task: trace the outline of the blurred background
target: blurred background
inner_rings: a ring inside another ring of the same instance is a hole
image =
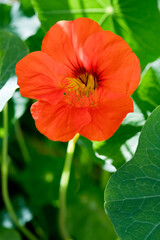
[[[58,226],[59,184],[66,152],[67,143],[55,142],[50,141],[38,132],[30,113],[30,107],[33,101],[22,97],[17,89],[14,69],[17,62],[29,52],[40,50],[43,37],[52,25],[61,20],[70,20],[80,17],[88,17],[98,22],[104,30],[110,30],[123,37],[128,43],[140,60],[142,72],[142,78],[140,86],[133,95],[135,107],[135,112],[127,115],[120,128],[109,140],[102,142],[92,142],[81,136],[78,141],[75,152],[67,196],[67,227],[75,240],[114,240],[118,239],[111,223],[104,210],[104,190],[108,180],[114,172],[133,157],[137,146],[140,132],[148,116],[155,107],[160,104],[160,62],[158,58],[160,54],[160,12],[160,1],[154,0],[85,0],[62,0],[58,1],[52,0],[22,0],[18,1],[0,0],[0,111],[0,149],[2,149],[2,139],[4,138],[3,107],[8,101],[8,119],[9,123],[8,136],[8,164],[9,171],[8,182],[9,194],[13,205],[20,222],[33,232],[41,240],[61,240]],[[27,239],[14,225],[2,201],[0,205],[0,240],[16,240]]]

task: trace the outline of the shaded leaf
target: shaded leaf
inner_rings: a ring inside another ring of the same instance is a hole
[[[17,177],[15,176],[17,180],[21,183],[23,187],[28,194],[30,199],[30,203],[33,205],[40,206],[52,203],[58,200],[59,194],[59,185],[63,163],[63,159],[61,158],[54,158],[53,156],[45,155],[44,156],[42,152],[39,152],[35,151],[30,145],[30,148],[29,148],[31,160],[23,171],[21,171]]]
[[[0,28],[8,28],[8,26],[11,20],[10,14],[11,8],[11,6],[4,4],[0,4]]]
[[[30,209],[28,208],[27,204],[24,199],[22,195],[17,195],[15,194],[14,198],[11,199],[17,218],[18,216],[19,222],[20,222],[22,226],[29,222],[33,219],[33,216]],[[10,214],[8,212],[6,209],[6,208],[1,211],[0,212],[0,222],[3,227],[9,228],[13,228],[15,225],[11,218]],[[12,187],[14,186],[12,183]]]
[[[21,240],[22,239],[20,235],[16,230],[4,228],[2,227],[0,227],[0,240]]]
[[[81,190],[73,197],[71,197],[68,208],[68,220],[67,218],[68,227],[74,239],[80,240],[82,239],[86,240],[90,239],[95,240],[99,239],[104,240],[108,239],[111,240],[116,240],[116,235],[114,231],[113,227],[107,216],[105,215],[103,207],[103,191],[87,179],[85,182],[85,179],[82,187],[81,185]]]
[[[100,164],[101,165],[105,164],[104,163],[104,161],[100,158],[99,158],[95,155],[95,151],[93,150],[93,146],[91,141],[86,138],[82,136],[81,135],[78,141],[79,146],[80,145],[82,151],[83,147],[87,152],[90,158],[89,160],[91,161],[91,160]],[[85,158],[85,156],[83,157]],[[85,159],[83,160],[85,161]]]
[[[39,28],[35,35],[30,36],[26,41],[26,43],[28,46],[30,50],[30,52],[36,51],[40,51],[41,49],[42,41],[45,35],[42,29],[40,28]]]

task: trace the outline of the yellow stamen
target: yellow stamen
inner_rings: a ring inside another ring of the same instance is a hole
[[[92,74],[84,73],[75,78],[67,78],[67,81],[66,88],[68,92],[76,92],[76,95],[80,95],[80,97],[84,96],[84,95],[88,97],[93,91],[96,87],[97,89],[97,81],[95,77]]]
[[[92,75],[91,74],[88,76],[87,87],[88,91],[91,92],[92,92],[95,87],[95,81]]]

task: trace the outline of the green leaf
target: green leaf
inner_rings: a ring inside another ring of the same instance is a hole
[[[103,191],[98,187],[93,183],[95,182],[88,180],[90,179],[85,179],[83,183],[79,192],[74,196],[72,196],[69,202],[68,209],[67,218],[68,216],[67,222],[68,228],[70,232],[73,237],[73,239],[82,240],[80,239],[86,240],[90,239],[95,240],[99,239],[102,240],[115,240],[117,239],[112,225],[108,218],[105,214],[103,207]]]
[[[157,44],[158,40],[160,37],[160,27],[159,23],[160,19],[160,13],[158,7],[157,0],[148,1],[144,0],[139,1],[135,0],[112,0],[115,12],[112,19],[114,27],[116,33],[124,38],[128,42],[130,46],[139,58],[140,59],[142,70],[146,65],[146,64],[155,60],[160,56],[160,45]]]
[[[30,50],[30,52],[36,51],[40,51],[41,49],[42,41],[44,37],[45,34],[44,33],[42,29],[40,28],[39,28],[35,35],[33,35],[28,38],[27,37],[26,43]]]
[[[0,28],[7,28],[11,20],[10,14],[11,6],[4,4],[0,4]]]
[[[30,16],[34,15],[34,11],[32,5],[31,4],[31,0],[20,0],[21,8],[21,9],[24,11],[25,15]]]
[[[17,82],[17,78],[14,76],[13,78],[12,76],[0,90],[0,111],[2,111],[4,106],[5,106],[6,102],[12,97],[15,91],[18,87]]]
[[[111,178],[105,190],[105,209],[111,220],[120,239],[127,240],[158,240],[160,235],[160,196],[160,189],[159,185],[160,179],[160,163],[159,159],[160,153],[160,107],[157,107],[150,116],[143,128],[136,153],[133,159],[118,170]]]
[[[15,69],[16,63],[23,57],[27,54],[27,48],[25,44],[16,36],[9,32],[2,30],[0,30],[0,110],[1,112],[5,104],[12,96],[14,92],[18,87],[17,82],[16,84]]]
[[[150,112],[156,107],[159,105],[160,105],[160,72],[160,58],[155,61],[147,65],[142,75],[142,79],[140,85],[137,90],[136,93],[136,97],[139,96],[138,97],[141,103],[141,107],[143,111],[150,111]],[[135,102],[136,100],[137,99],[135,97]]]
[[[34,8],[37,12],[43,28],[46,32],[53,24],[60,20],[71,20],[80,17],[88,17],[100,23],[104,30],[110,30],[123,37],[129,44],[140,60],[142,68],[143,69],[148,62],[152,62],[160,56],[160,44],[158,44],[160,37],[160,13],[158,7],[157,0],[148,1],[144,0],[139,1],[135,0],[109,0],[105,1],[101,0],[87,0],[89,1],[81,0],[68,0],[70,1],[62,0],[57,2],[48,0],[44,1],[32,0]]]
[[[0,240],[21,240],[22,239],[20,235],[16,230],[4,228],[2,227],[0,227]]]
[[[29,101],[29,99],[27,98],[22,97],[19,91],[16,91],[14,94],[12,99],[14,104],[13,103],[14,111],[14,115],[13,119],[14,121],[18,119],[23,115],[27,108],[27,105]]]
[[[19,1],[18,1],[13,4],[11,12],[11,22],[9,26],[10,31],[18,35],[21,39],[25,40],[29,37],[35,34],[40,26],[40,23],[38,17],[35,15],[34,15],[30,17],[24,15],[24,13],[20,7],[20,5]]]
[[[30,146],[29,148],[31,159],[31,160],[27,165],[25,169],[18,174],[15,178],[22,185],[24,189],[27,193],[29,197],[31,206],[32,205],[38,206],[42,206],[46,204],[54,203],[58,200],[59,194],[59,185],[63,163],[64,159],[60,158],[56,158],[47,154],[43,155],[43,150],[38,152],[34,148]],[[42,149],[46,147],[44,146],[38,146]],[[32,144],[34,145],[37,143],[33,142]]]
[[[23,196],[21,195],[16,195],[15,191],[14,193],[14,197],[11,198],[12,204],[17,217],[18,217],[19,221],[23,226],[27,223],[31,221],[33,218],[32,212],[31,211],[28,207],[26,202]],[[4,227],[9,228],[13,228],[15,225],[10,215],[6,209],[7,208],[5,208],[0,211],[0,224]],[[13,181],[12,183],[12,188],[13,186]]]
[[[84,155],[84,162],[86,159],[85,160],[87,153],[89,157],[89,161],[93,161],[101,165],[101,167],[104,163],[104,161],[100,158],[99,158],[95,155],[95,151],[93,150],[93,146],[91,141],[86,138],[82,136],[81,135],[78,141],[78,143],[81,148],[81,150],[83,149],[87,150],[86,151]]]

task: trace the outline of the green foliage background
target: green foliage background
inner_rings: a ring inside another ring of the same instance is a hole
[[[51,26],[60,20],[70,20],[80,17],[88,17],[98,22],[104,30],[109,30],[123,37],[128,43],[140,60],[142,72],[141,84],[132,97],[135,104],[135,112],[128,114],[118,130],[109,140],[102,142],[91,142],[83,137],[78,140],[73,162],[67,197],[67,226],[74,240],[119,240],[160,240],[160,190],[159,186],[160,176],[160,106],[160,53],[160,0],[63,0],[57,1],[53,0],[23,0],[17,1],[7,0],[0,3],[0,143],[1,150],[4,136],[2,109],[8,101],[9,113],[9,147],[8,151],[9,171],[9,194],[18,217],[22,225],[26,225],[40,240],[61,240],[58,226],[59,184],[66,152],[67,143],[52,142],[38,132],[29,111],[32,101],[21,97],[16,83],[15,68],[16,63],[29,52],[40,50],[42,39]],[[1,200],[0,207],[0,240],[17,240],[26,239],[14,225]],[[104,208],[104,188],[105,190],[105,211]]]

